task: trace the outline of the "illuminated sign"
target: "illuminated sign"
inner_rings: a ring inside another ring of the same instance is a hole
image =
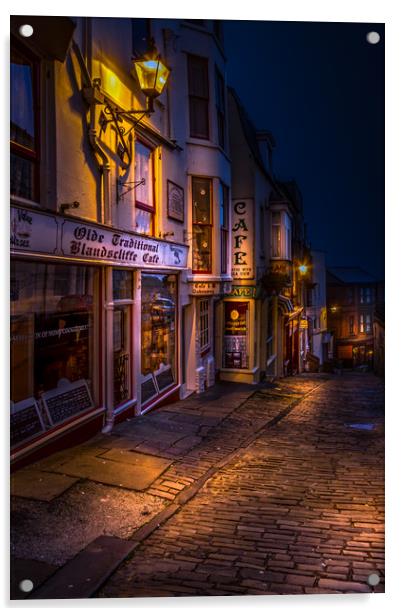
[[[17,207],[11,207],[11,224],[10,245],[12,254],[37,253],[43,255],[55,256],[88,261],[102,262],[110,264],[146,268],[165,267],[177,269],[187,268],[188,246],[144,236],[94,224],[90,224],[79,219],[74,220]]]
[[[254,266],[254,223],[253,200],[249,199],[234,200],[232,206],[233,213],[232,218],[232,275],[233,279],[252,279],[255,277]]]

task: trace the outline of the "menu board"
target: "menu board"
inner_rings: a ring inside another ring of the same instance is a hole
[[[231,369],[247,369],[249,360],[248,355],[248,326],[247,328],[249,302],[225,302],[225,318],[224,341],[224,367]]]
[[[175,381],[171,366],[168,366],[161,371],[155,373],[156,380],[159,391],[161,391],[172,385]]]
[[[43,394],[42,398],[50,420],[53,425],[58,424],[93,407],[93,403],[86,380],[82,379],[72,383],[68,382],[57,388],[49,391]]]
[[[141,398],[142,404],[146,402],[157,395],[157,388],[152,374],[145,377],[141,384]]]
[[[11,448],[43,432],[45,428],[36,400],[33,398],[27,398],[27,399],[13,405],[12,406],[10,418],[10,432]]]

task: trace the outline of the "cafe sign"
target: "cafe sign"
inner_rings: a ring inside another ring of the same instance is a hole
[[[253,200],[249,199],[244,199],[240,200],[233,200],[232,205],[232,279],[252,279],[255,277],[254,266],[254,213]]]
[[[73,259],[108,263],[114,265],[147,268],[164,267],[178,269],[187,267],[188,246],[151,238],[144,236],[94,224],[89,224],[81,220],[73,220],[58,216],[52,216],[43,213],[17,207],[12,207],[11,212],[11,234],[10,238],[11,250],[12,254],[34,253],[51,255]]]

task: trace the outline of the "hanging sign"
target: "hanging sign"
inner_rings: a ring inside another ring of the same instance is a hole
[[[244,199],[240,200],[233,200],[232,205],[232,279],[252,279],[255,277],[254,266],[254,215],[253,200],[249,199]]]

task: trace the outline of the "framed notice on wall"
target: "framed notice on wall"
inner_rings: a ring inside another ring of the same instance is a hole
[[[171,181],[167,179],[167,213],[168,217],[175,220],[180,222],[184,222],[184,192],[183,188]]]

